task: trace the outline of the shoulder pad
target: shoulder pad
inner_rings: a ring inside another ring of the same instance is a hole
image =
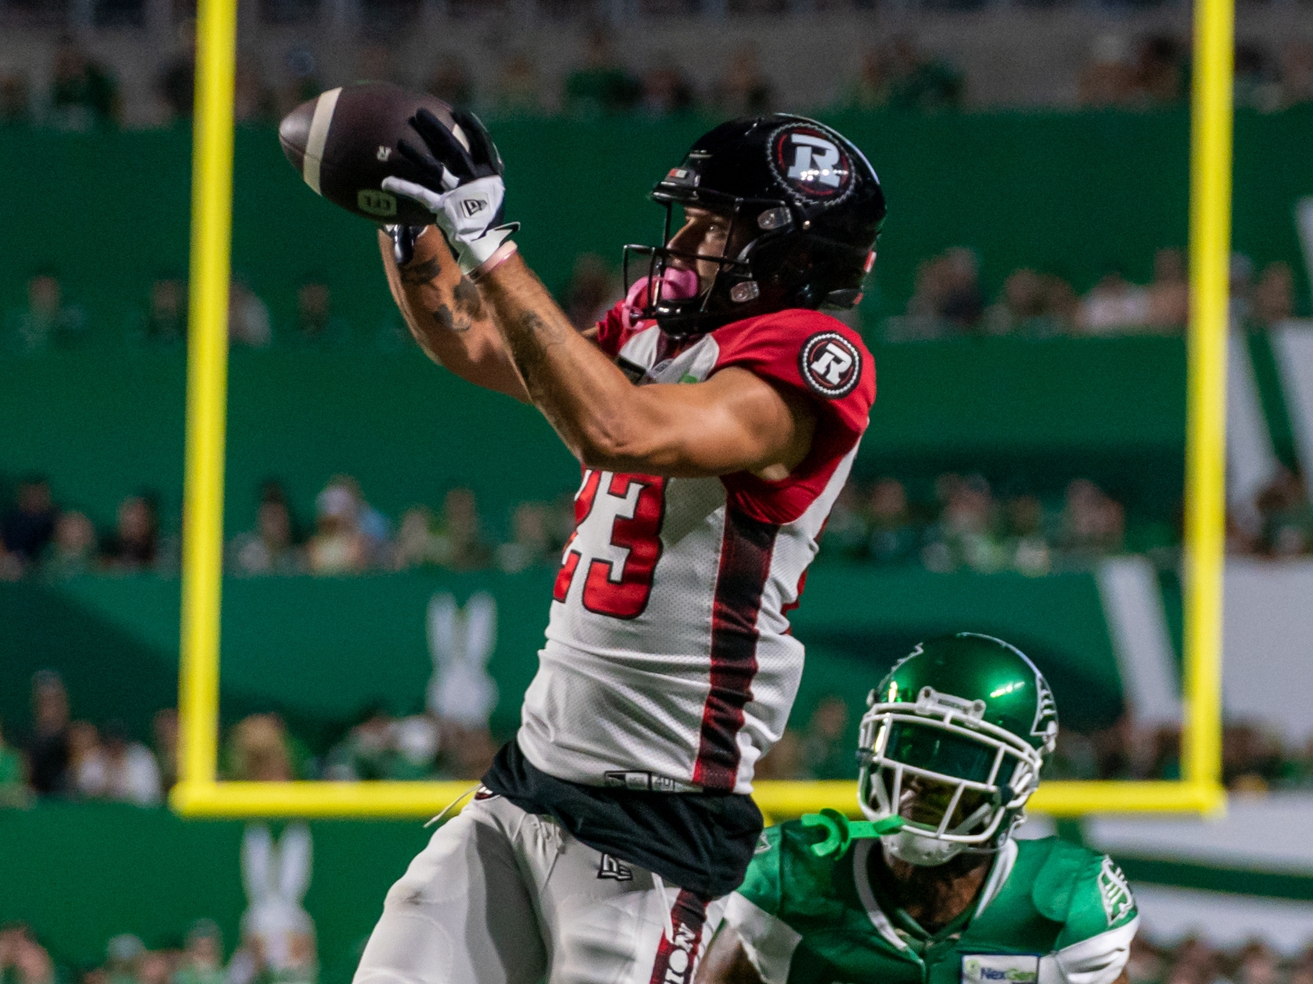
[[[1037,911],[1054,922],[1065,923],[1083,869],[1088,867],[1098,856],[1086,848],[1052,837],[1030,841],[1019,841],[1019,845],[1028,845],[1031,851],[1047,851],[1047,856],[1037,871],[1032,889],[1032,900]]]
[[[1063,938],[1068,943],[1092,937],[1115,927],[1126,925],[1137,915],[1134,897],[1122,871],[1108,856],[1053,838],[1047,838],[1049,854],[1036,873],[1031,895],[1035,907],[1044,917],[1064,925]],[[1042,842],[1032,842],[1038,850]]]

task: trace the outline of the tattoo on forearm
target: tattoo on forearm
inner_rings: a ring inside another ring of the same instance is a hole
[[[455,316],[449,307],[440,304],[436,309],[431,311],[430,315],[437,324],[444,329],[458,333],[468,332],[471,327],[471,320],[463,315]]]
[[[433,257],[427,260],[404,267],[399,270],[401,280],[405,285],[420,286],[430,283],[439,273],[441,268],[437,258]]]
[[[552,346],[561,344],[566,338],[558,327],[554,327],[532,311],[525,311],[514,322],[514,330],[506,334],[512,356],[526,383],[532,389],[543,380],[540,371],[547,363],[547,350]]]
[[[467,276],[463,276],[453,289],[453,297],[458,310],[473,319],[482,319],[484,315],[482,300],[474,283]]]

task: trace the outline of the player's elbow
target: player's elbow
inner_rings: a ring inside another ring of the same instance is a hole
[[[590,469],[614,471],[625,471],[633,459],[628,442],[615,433],[591,431],[580,435],[576,443],[575,453],[583,465]]]
[[[610,471],[642,471],[651,450],[640,429],[630,425],[622,419],[599,417],[593,420],[584,422],[577,434],[575,454],[586,468]]]

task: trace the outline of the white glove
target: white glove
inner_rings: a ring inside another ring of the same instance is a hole
[[[386,178],[381,184],[384,190],[413,199],[431,211],[457,256],[462,272],[468,274],[484,264],[492,255],[519,227],[516,223],[491,225],[500,218],[505,192],[503,179],[497,174],[475,179],[465,184],[457,184],[448,191],[438,193],[419,184],[395,177]]]
[[[518,228],[518,223],[502,224],[505,191],[502,160],[484,125],[471,113],[453,109],[450,128],[427,109],[421,109],[407,122],[423,140],[423,150],[402,139],[398,144],[398,153],[420,172],[422,183],[393,176],[382,181],[382,189],[415,200],[432,212],[456,255],[462,272],[468,274],[483,265]]]

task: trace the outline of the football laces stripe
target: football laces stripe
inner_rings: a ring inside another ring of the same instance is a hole
[[[308,136],[302,169],[304,180],[315,193],[320,194],[320,171],[323,152],[338,99],[342,90],[338,87],[325,92],[317,99]]]

